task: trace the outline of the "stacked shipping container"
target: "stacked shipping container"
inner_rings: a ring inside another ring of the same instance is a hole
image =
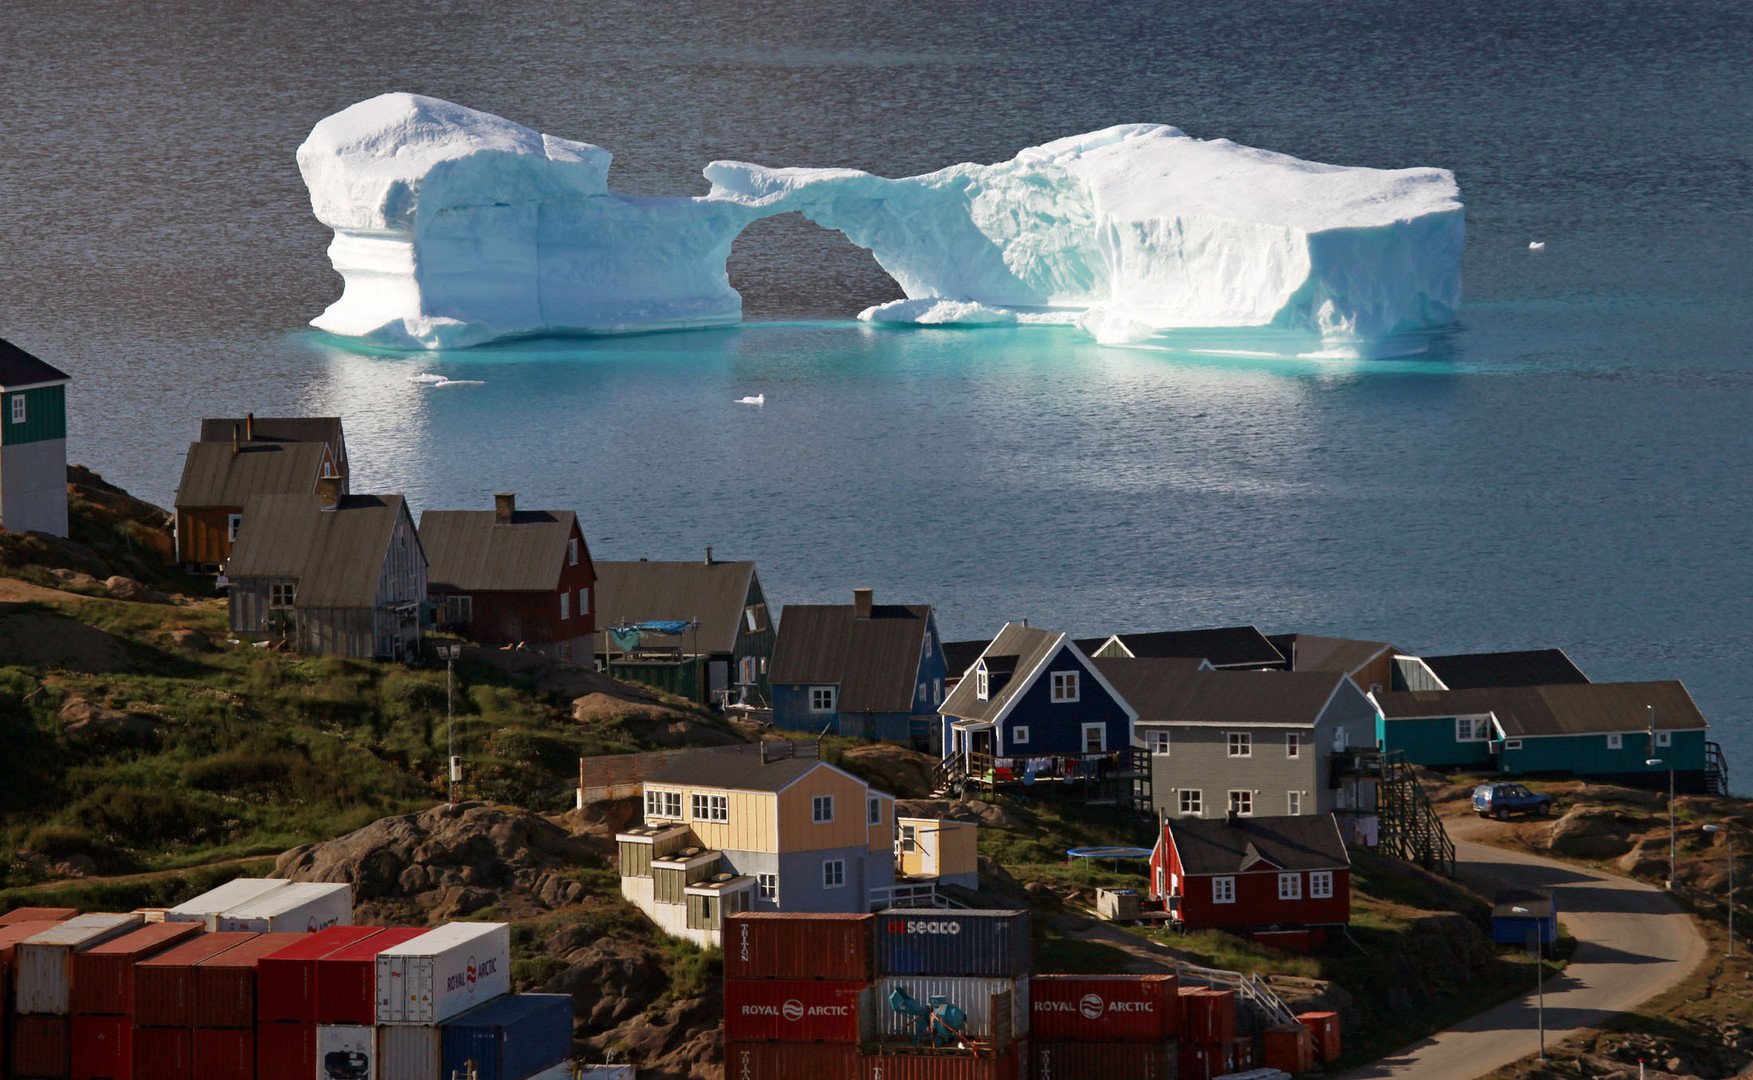
[[[130,1080],[133,1072],[132,1036],[136,1003],[136,965],[200,932],[200,927],[192,923],[153,923],[71,955],[69,998],[70,1002],[71,1071],[75,1080]]]
[[[73,955],[119,936],[144,924],[139,915],[96,914],[79,916],[53,925],[15,945],[14,1006],[16,1010],[8,1042],[13,1076],[22,1080],[66,1080],[72,1072],[71,1022],[71,988]]]
[[[1146,1080],[1174,1080],[1178,1066],[1177,1041],[1182,1034],[1183,1020],[1176,976],[1163,974],[1134,976],[1054,975],[1033,977],[1031,988],[1032,1009],[1030,1056],[1032,1074],[1038,1080],[1111,1074]]]

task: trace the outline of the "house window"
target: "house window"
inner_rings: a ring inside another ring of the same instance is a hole
[[[766,610],[764,604],[746,606],[744,616],[747,630],[752,633],[760,632],[766,629]]]
[[[867,823],[870,825],[876,825],[881,824],[882,820],[881,800],[877,798],[870,798],[868,801],[868,808]]]
[[[1235,900],[1235,878],[1227,877],[1213,877],[1212,882],[1212,903],[1217,904],[1233,904]]]
[[[983,666],[976,670],[976,695],[979,700],[989,700],[989,679],[987,670]]]
[[[929,684],[922,681],[917,685],[917,700],[922,704],[928,702]]]
[[[1505,741],[1504,748],[1507,751],[1518,751],[1522,749],[1522,739],[1509,739]]]
[[[756,657],[744,657],[739,660],[739,681],[744,684],[754,684],[757,680],[758,663]]]
[[[823,889],[834,889],[843,887],[845,883],[845,861],[837,859],[824,861],[823,866]]]
[[[1100,753],[1105,751],[1106,725],[1098,723],[1082,724],[1082,745],[1084,753]]]
[[[903,825],[901,829],[900,843],[903,853],[911,853],[917,851],[917,840],[916,827],[912,825]]]
[[[1227,736],[1228,756],[1232,758],[1246,758],[1251,757],[1252,736],[1247,732],[1228,732]]]
[[[812,687],[810,691],[810,707],[812,712],[820,713],[831,712],[835,711],[836,692],[835,687],[827,686],[823,687]]]
[[[1241,816],[1248,816],[1252,814],[1252,790],[1229,790],[1229,810]]]
[[[1285,741],[1286,757],[1289,759],[1297,759],[1300,755],[1301,738],[1300,733],[1292,732],[1286,734]]]
[[[447,622],[458,623],[467,623],[472,621],[472,596],[453,596],[445,597],[445,618]]]
[[[778,898],[778,878],[776,874],[766,873],[757,874],[757,887],[760,900],[777,903]]]
[[[1606,741],[1607,749],[1612,750],[1618,750],[1623,748],[1623,735],[1619,733],[1606,734]]]
[[[1309,876],[1309,895],[1311,899],[1329,899],[1333,897],[1333,873],[1329,871],[1312,871]]]
[[[1672,742],[1672,733],[1668,731],[1658,731],[1655,736],[1655,745],[1658,747],[1669,747]]]
[[[1148,731],[1145,735],[1146,746],[1149,753],[1155,756],[1169,756],[1171,751],[1171,737],[1169,731]]]
[[[1079,673],[1074,671],[1054,672],[1051,677],[1051,701],[1055,703],[1071,703],[1079,701]]]
[[[1489,735],[1489,717],[1461,717],[1456,720],[1456,741],[1461,742],[1486,741]]]
[[[931,635],[927,632],[924,642],[924,653],[927,660],[933,657],[933,640]]]
[[[1012,730],[1012,735],[1011,740],[1013,745],[1024,745],[1029,743],[1030,739],[1030,729],[1026,726],[1015,726]]]
[[[227,532],[228,540],[235,543],[241,528],[242,518],[242,514],[229,514],[227,517]]]
[[[570,618],[570,593],[563,593],[559,596],[560,606],[560,618],[563,620]]]
[[[269,590],[269,602],[271,607],[278,608],[289,608],[294,606],[296,591],[296,583],[270,583]]]
[[[579,543],[577,538],[572,538],[568,540],[568,564],[574,566],[578,565],[579,551]]]
[[[671,791],[647,790],[645,794],[646,802],[646,814],[648,818],[663,818],[679,820],[682,816],[681,792]]]
[[[1182,789],[1179,793],[1179,801],[1180,813],[1185,816],[1197,816],[1202,814],[1202,791],[1197,789]]]
[[[812,803],[812,823],[830,823],[834,821],[834,797],[830,795],[814,796]]]
[[[691,796],[692,816],[695,821],[724,822],[728,821],[728,798],[723,795],[713,795],[695,794]]]
[[[25,396],[21,393],[11,396],[11,422],[15,424],[21,424],[26,422],[27,412],[27,404]]]
[[[1302,882],[1300,873],[1280,873],[1278,877],[1278,900],[1300,900],[1302,892]]]
[[[1302,793],[1299,791],[1291,791],[1287,793],[1287,814],[1291,816],[1299,816],[1302,812]]]
[[[582,617],[590,612],[590,597],[588,588],[580,588],[578,595],[578,614]]]
[[[941,704],[943,700],[943,681],[941,678],[933,679],[933,705]]]

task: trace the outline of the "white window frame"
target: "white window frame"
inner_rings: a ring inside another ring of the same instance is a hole
[[[988,670],[982,665],[975,671],[976,683],[976,695],[978,699],[983,701],[989,699],[989,690],[990,684]]]
[[[1212,877],[1212,904],[1234,904],[1236,900],[1236,882],[1233,876]]]
[[[917,701],[922,704],[928,702],[929,686],[929,682],[922,681],[917,684]]]
[[[1249,789],[1230,789],[1228,793],[1228,807],[1235,811],[1237,815],[1245,817],[1253,815],[1253,791]]]
[[[918,850],[917,827],[913,825],[901,825],[900,830],[900,846],[903,853],[912,853]]]
[[[1285,751],[1287,759],[1296,759],[1300,757],[1301,741],[1301,732],[1287,732],[1285,738]]]
[[[827,713],[836,711],[837,697],[837,688],[833,686],[811,686],[810,691],[810,712],[815,713]]]
[[[1026,725],[1018,725],[1011,728],[1011,745],[1016,746],[1025,745],[1029,743],[1030,739],[1030,728]]]
[[[939,705],[943,702],[944,697],[943,688],[943,678],[935,678],[933,681],[933,699],[932,704]]]
[[[1226,732],[1227,756],[1232,759],[1251,758],[1252,754],[1252,732]]]
[[[645,793],[646,815],[648,819],[682,820],[682,800],[680,792],[648,789]]]
[[[1522,749],[1523,744],[1521,739],[1506,739],[1504,745],[1505,751],[1518,751]]]
[[[845,859],[833,859],[823,861],[823,890],[844,888],[845,884]]]
[[[717,795],[694,793],[691,797],[692,820],[723,823],[728,821],[728,797],[724,795]]]
[[[831,795],[817,795],[812,798],[812,824],[826,824],[833,823],[835,819],[835,797]]]
[[[575,537],[568,540],[568,561],[569,565],[574,566],[578,565],[579,557],[579,540]]]
[[[241,530],[243,517],[241,513],[227,514],[227,532],[229,541],[235,543]]]
[[[740,682],[744,684],[754,684],[758,677],[758,665],[756,657],[748,656],[739,659],[738,663]]]
[[[776,904],[778,900],[779,886],[778,875],[774,873],[760,873],[756,875],[758,896],[762,900]]]
[[[27,416],[27,399],[23,393],[14,393],[11,397],[11,423],[16,424],[22,424],[26,422]]]
[[[1479,717],[1457,717],[1456,722],[1456,733],[1455,737],[1457,742],[1472,742],[1487,741],[1490,733],[1490,722],[1489,717]]]
[[[590,613],[590,592],[589,588],[580,588],[578,591],[578,613],[581,617]]]
[[[1178,803],[1181,816],[1203,816],[1202,789],[1180,789]]]
[[[1606,745],[1608,750],[1619,750],[1623,749],[1623,733],[1608,733],[1606,736]]]
[[[1302,877],[1300,873],[1290,872],[1278,873],[1277,885],[1278,889],[1278,899],[1282,901],[1302,899]]]
[[[1171,732],[1166,730],[1150,730],[1145,732],[1145,740],[1147,751],[1151,756],[1171,756],[1172,748]]]
[[[1080,738],[1081,752],[1086,754],[1095,753],[1105,753],[1107,749],[1106,743],[1107,727],[1106,723],[1085,723],[1081,725]],[[1096,749],[1091,750],[1090,745],[1090,735],[1093,730],[1098,736]]]
[[[1658,747],[1669,747],[1672,743],[1672,732],[1668,731],[1657,731],[1655,734],[1655,745]]]
[[[1080,701],[1081,683],[1079,671],[1072,670],[1051,672],[1050,698],[1052,703],[1076,703]]]
[[[1287,794],[1287,814],[1290,816],[1298,816],[1302,814],[1302,791],[1289,791]]]
[[[881,799],[871,796],[867,801],[867,825],[878,825],[882,823]]]
[[[564,592],[559,595],[560,605],[560,619],[565,620],[570,619],[570,601],[571,597],[569,592]]]
[[[1309,899],[1331,899],[1334,894],[1333,871],[1311,871],[1309,875]]]

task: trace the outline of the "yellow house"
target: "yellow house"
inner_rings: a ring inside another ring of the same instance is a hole
[[[938,884],[957,885],[972,889],[978,889],[977,854],[977,825],[972,822],[910,817],[897,817],[896,862],[902,879],[934,879]]]

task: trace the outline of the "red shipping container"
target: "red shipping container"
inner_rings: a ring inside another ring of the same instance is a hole
[[[51,923],[65,921],[79,915],[79,910],[71,908],[32,907],[21,907],[13,910],[0,917],[0,925],[33,922],[47,922]]]
[[[158,923],[150,924],[71,955],[70,1010],[75,1015],[130,1016],[134,1010],[136,964],[201,933],[202,927],[195,923]]]
[[[836,914],[765,912],[743,912],[727,917],[723,937],[724,969],[726,979],[813,979],[869,982],[874,978],[872,951],[875,917],[868,914]]]
[[[1342,1046],[1340,1016],[1335,1012],[1306,1012],[1297,1015],[1297,1020],[1310,1030],[1317,1062],[1330,1063],[1339,1059]]]
[[[193,1058],[200,1063],[200,1080],[254,1080],[256,1069],[256,1040],[254,1030],[208,1029],[197,1028],[192,1031]],[[137,1076],[134,1080],[147,1080]]]
[[[856,1076],[858,1069],[858,1051],[855,1045],[847,1043],[774,1043],[770,1042],[736,1043],[725,1044],[724,1080],[834,1080]]]
[[[126,1016],[76,1016],[71,1019],[71,1074],[74,1080],[132,1080],[132,1023]]]
[[[191,978],[191,1018],[193,1026],[213,1028],[249,1028],[256,1023],[257,965],[265,956],[307,940],[311,935],[287,932],[262,934],[197,963]]]
[[[56,925],[53,921],[41,922],[28,922],[0,925],[0,993],[4,993],[4,1004],[10,1009],[13,977],[16,961],[16,944]]]
[[[1182,1042],[1179,1046],[1179,1080],[1210,1080],[1227,1072],[1225,1065],[1225,1048],[1219,1045]]]
[[[135,965],[135,1008],[133,1017],[136,1027],[186,1028],[192,1024],[193,969],[200,962],[252,939],[258,935],[247,933],[207,933],[186,941]]]
[[[1183,1010],[1183,1038],[1192,1042],[1226,1047],[1235,1039],[1235,995],[1233,991],[1199,987],[1181,987],[1180,992]]]
[[[390,928],[343,947],[320,958],[315,963],[315,1021],[320,1025],[372,1025],[376,1023],[376,956],[382,951],[426,933],[426,928]]]
[[[858,1042],[862,1030],[861,1017],[867,984],[858,982],[807,980],[734,980],[725,982],[725,1041]]]
[[[860,1055],[858,1077],[862,1080],[1019,1080],[1024,1071],[1023,1063],[1027,1060],[1025,1044],[1019,1042],[998,1056],[976,1056],[965,1053],[903,1053]]]
[[[1251,1037],[1239,1036],[1232,1042],[1228,1062],[1230,1071],[1247,1071],[1257,1067],[1257,1049],[1254,1041]]]
[[[60,1016],[20,1015],[14,1019],[10,1048],[13,1078],[54,1078],[70,1076],[69,1017]]]
[[[296,943],[264,958],[257,969],[258,983],[255,1017],[258,1021],[314,1024],[316,1019],[316,962],[322,957],[381,932],[383,928],[366,926],[337,926],[298,937]],[[200,1026],[219,1027],[248,1026],[200,1022]]]
[[[1030,983],[1031,1011],[1029,1034],[1044,1041],[1155,1042],[1178,1037],[1181,1031],[1181,1001],[1174,974],[1122,976],[1035,976]]]
[[[316,1026],[312,1024],[280,1023],[263,1023],[256,1028],[256,1080],[312,1080],[316,1070]]]
[[[1267,1068],[1281,1070],[1295,1076],[1312,1070],[1314,1063],[1313,1041],[1307,1028],[1299,1024],[1267,1029],[1263,1035],[1262,1064]]]
[[[192,1037],[188,1028],[134,1027],[132,1035],[134,1080],[192,1080]]]
[[[1178,1063],[1174,1043],[1123,1042],[1115,1043],[1087,1042],[1040,1042],[1031,1040],[1028,1045],[1032,1080],[1094,1080],[1105,1077],[1114,1080],[1176,1080]]]

